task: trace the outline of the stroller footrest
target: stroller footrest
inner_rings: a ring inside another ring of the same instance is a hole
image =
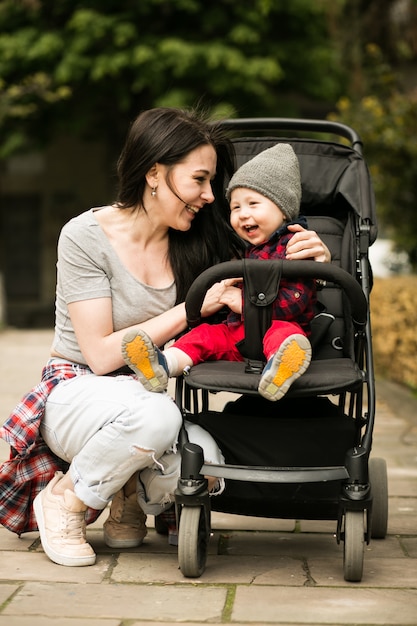
[[[345,466],[315,467],[274,467],[231,465],[204,464],[201,469],[201,473],[206,476],[210,476],[234,480],[253,482],[283,483],[287,484],[294,483],[307,483],[325,482],[342,480],[346,480],[350,477]]]

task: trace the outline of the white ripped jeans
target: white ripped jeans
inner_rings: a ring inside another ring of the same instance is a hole
[[[69,470],[76,494],[88,507],[102,510],[133,474],[138,473],[138,499],[146,514],[157,515],[172,502],[180,471],[180,455],[176,451],[177,438],[182,419],[178,407],[166,393],[154,393],[146,391],[140,382],[129,376],[97,376],[93,374],[85,374],[61,382],[50,392],[41,426],[41,434],[48,447],[60,458],[71,464]],[[222,463],[223,457],[212,436],[197,425],[186,424],[189,440],[203,447],[205,462]]]

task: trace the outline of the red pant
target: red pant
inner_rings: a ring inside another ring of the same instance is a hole
[[[196,327],[176,341],[173,346],[185,352],[192,360],[194,365],[205,361],[214,360],[243,361],[244,359],[235,345],[244,338],[244,324],[230,326],[226,324],[216,324],[212,325],[204,323]],[[301,327],[295,322],[277,320],[272,322],[271,326],[264,335],[263,342],[263,351],[267,361],[277,351],[284,340],[292,334],[305,334]]]

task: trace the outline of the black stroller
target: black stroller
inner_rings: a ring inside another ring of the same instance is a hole
[[[238,166],[278,142],[289,142],[299,158],[303,189],[301,213],[307,216],[310,228],[318,233],[331,251],[332,264],[309,261],[276,261],[240,260],[222,263],[207,270],[196,279],[187,296],[186,307],[190,325],[198,324],[200,308],[206,291],[214,282],[231,277],[244,277],[246,300],[244,304],[247,359],[243,363],[215,361],[193,367],[188,376],[176,379],[176,401],[186,418],[199,424],[212,434],[225,456],[226,465],[205,465],[201,448],[185,440],[182,444],[182,470],[176,493],[179,567],[185,577],[200,577],[205,570],[210,532],[210,510],[269,518],[336,520],[336,542],[344,542],[344,578],[348,581],[361,581],[363,571],[364,546],[371,538],[384,538],[387,532],[388,512],[387,470],[384,459],[370,458],[375,412],[375,392],[369,307],[369,298],[372,278],[367,249],[377,236],[373,192],[359,137],[353,129],[342,124],[323,121],[272,118],[229,120],[223,124],[233,133]],[[256,392],[263,365],[261,339],[268,325],[268,305],[275,299],[280,276],[317,278],[320,286],[319,298],[325,310],[313,320],[312,335],[313,359],[307,371],[292,386],[286,396],[276,403],[265,400]],[[221,412],[210,410],[210,394],[221,391],[236,393],[236,400],[227,403]],[[227,489],[219,496],[209,498],[205,475],[224,477]],[[350,145],[316,138],[330,135],[342,136]]]

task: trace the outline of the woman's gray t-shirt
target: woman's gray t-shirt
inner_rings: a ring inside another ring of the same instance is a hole
[[[53,350],[67,359],[82,364],[86,362],[79,348],[68,310],[68,304],[77,301],[107,297],[112,299],[113,330],[116,331],[143,322],[160,314],[173,307],[176,300],[176,288],[174,283],[166,288],[158,289],[142,283],[133,276],[123,265],[95,217],[94,212],[100,209],[91,209],[69,221],[62,229],[58,243],[55,335],[53,343]]]

